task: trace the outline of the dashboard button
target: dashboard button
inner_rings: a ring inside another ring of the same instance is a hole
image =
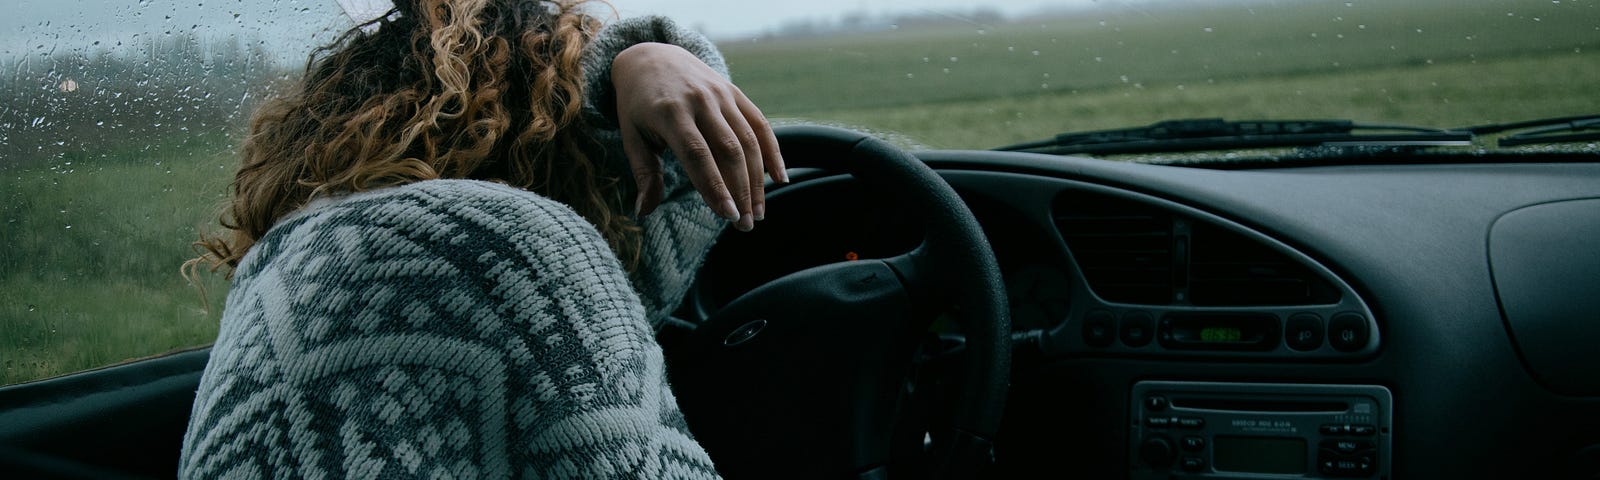
[[[1177,420],[1177,426],[1181,428],[1190,429],[1199,429],[1204,427],[1205,423],[1204,418],[1192,417],[1182,417]]]
[[[1352,425],[1348,427],[1348,433],[1361,436],[1370,436],[1376,434],[1376,428],[1372,425]]]
[[[1353,313],[1343,313],[1334,316],[1329,325],[1329,343],[1336,349],[1347,352],[1358,351],[1367,345],[1370,333],[1366,319],[1361,315]]]
[[[1186,436],[1181,441],[1181,448],[1186,451],[1193,452],[1197,452],[1202,450],[1205,448],[1206,442],[1204,438],[1200,436]]]
[[[1158,395],[1152,395],[1146,398],[1145,405],[1147,409],[1157,411],[1165,409],[1169,404],[1165,396]]]
[[[1324,424],[1319,427],[1319,432],[1325,435],[1339,435],[1344,434],[1344,425],[1338,424]]]
[[[1173,453],[1171,445],[1166,438],[1160,437],[1154,437],[1145,440],[1140,447],[1139,454],[1142,462],[1153,467],[1162,468],[1169,466],[1173,460]]]
[[[1363,451],[1372,450],[1376,448],[1373,442],[1364,440],[1332,439],[1321,442],[1320,448],[1331,450],[1341,454],[1352,454]]]
[[[1122,342],[1129,347],[1141,347],[1150,343],[1154,334],[1154,318],[1146,312],[1135,311],[1126,313],[1122,316],[1120,335]]]
[[[1176,419],[1172,417],[1166,417],[1155,416],[1146,418],[1146,426],[1153,428],[1167,428],[1173,426],[1172,424],[1176,422]]]
[[[1117,333],[1114,316],[1111,312],[1103,310],[1096,310],[1088,313],[1085,317],[1083,328],[1083,339],[1086,344],[1096,347],[1105,347],[1110,345],[1115,341]]]
[[[1297,351],[1309,351],[1321,348],[1324,338],[1324,325],[1321,317],[1315,314],[1307,313],[1299,313],[1289,317],[1285,331],[1285,341],[1290,348]]]
[[[1182,469],[1189,472],[1199,472],[1203,470],[1206,464],[1203,458],[1195,456],[1186,456],[1181,459],[1180,465]]]

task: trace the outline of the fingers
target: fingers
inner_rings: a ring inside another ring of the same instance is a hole
[[[738,214],[734,227],[742,231],[748,231],[754,228],[754,192],[751,188],[750,170],[747,161],[746,149],[737,130],[736,120],[725,115],[721,110],[714,108],[700,111],[696,116],[695,123],[711,150],[716,169],[720,174],[723,185],[736,207]]]
[[[734,134],[742,153],[743,161],[739,163],[745,170],[750,200],[751,222],[765,219],[765,205],[764,194],[765,182],[763,154],[758,137],[750,123],[734,101],[730,100],[724,104],[722,115]]]
[[[664,198],[664,187],[661,162],[648,141],[631,125],[624,124],[621,129],[623,148],[629,162],[631,171],[638,190],[635,202],[635,218],[641,218],[655,210]]]
[[[669,147],[678,158],[687,175],[708,206],[718,215],[730,221],[737,221],[740,216],[739,208],[728,188],[729,183],[724,177],[711,148],[697,126],[696,120],[686,112],[672,122],[676,129],[664,136]]]
[[[760,144],[760,157],[765,163],[766,171],[771,174],[772,178],[779,183],[788,183],[789,179],[777,139],[769,123],[758,107],[739,91],[736,99],[739,109],[752,128]]]

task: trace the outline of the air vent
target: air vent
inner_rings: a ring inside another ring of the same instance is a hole
[[[1173,275],[1173,215],[1154,206],[1097,195],[1074,192],[1062,196],[1057,202],[1056,223],[1074,257],[1094,292],[1103,299],[1112,302],[1142,304],[1168,304],[1174,302]]]
[[[1157,205],[1100,194],[1076,191],[1059,196],[1056,206],[1056,224],[1093,292],[1108,302],[1153,305],[1252,306],[1320,305],[1338,303],[1341,294],[1332,284],[1295,259],[1256,240],[1210,222],[1181,215]]]

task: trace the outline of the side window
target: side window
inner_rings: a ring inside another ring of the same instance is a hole
[[[202,229],[212,231],[236,162],[234,154],[253,106],[302,68],[307,53],[351,24],[334,1],[226,2],[92,0],[88,2],[24,2],[8,6],[0,27],[0,385],[29,381],[209,343],[214,339],[227,285],[218,275],[203,275],[210,309],[206,310],[198,290],[179,275],[179,264],[194,255],[189,245]]]

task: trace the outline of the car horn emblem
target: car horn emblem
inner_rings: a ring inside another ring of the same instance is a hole
[[[736,346],[747,342],[757,336],[767,325],[768,321],[764,319],[757,319],[741,326],[729,333],[724,340],[724,345],[729,346]]]

